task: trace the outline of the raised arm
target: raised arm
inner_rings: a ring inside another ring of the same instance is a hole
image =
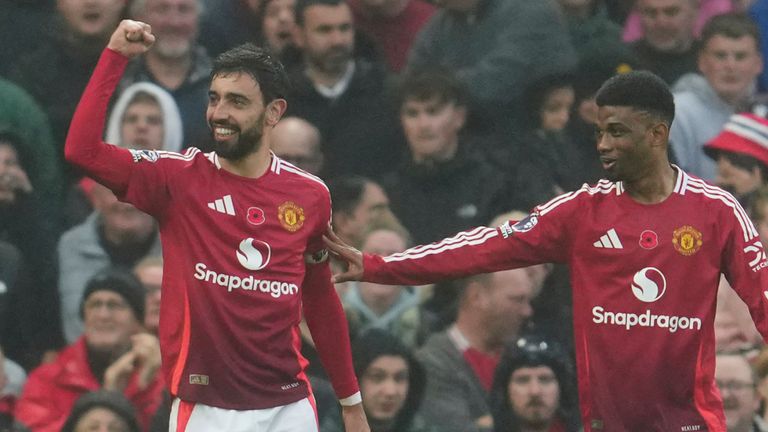
[[[123,20],[112,35],[82,96],[72,120],[65,146],[65,156],[67,160],[84,170],[88,175],[115,191],[123,191],[127,185],[133,164],[133,157],[130,151],[105,143],[101,140],[109,101],[129,60],[147,51],[152,45],[155,39],[148,24],[129,20]]]

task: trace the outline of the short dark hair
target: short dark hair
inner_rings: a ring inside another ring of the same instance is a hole
[[[304,11],[308,8],[312,6],[322,5],[323,6],[329,6],[333,7],[342,4],[346,4],[346,0],[297,0],[294,8],[295,14],[295,21],[297,25],[303,27],[304,23]]]
[[[763,183],[764,185],[768,180],[768,167],[761,161],[754,157],[747,154],[723,150],[716,150],[713,156],[716,161],[718,156],[722,156],[733,165],[743,170],[750,172],[757,168],[761,174]]]
[[[283,66],[277,58],[272,56],[269,51],[250,43],[246,43],[228,50],[220,55],[214,60],[211,78],[232,73],[245,73],[249,75],[258,83],[265,105],[276,99],[285,99],[290,89],[290,82]]]
[[[140,429],[135,413],[135,409],[130,401],[121,392],[113,391],[101,390],[87,393],[77,399],[70,413],[61,429],[62,432],[73,432],[79,421],[87,414],[94,409],[99,408],[106,409],[122,419],[128,427],[128,432],[138,432]]]
[[[415,70],[407,73],[401,77],[397,90],[397,107],[401,108],[407,100],[416,100],[422,102],[437,99],[439,103],[443,104],[448,103],[453,103],[458,106],[466,106],[468,103],[468,91],[462,82],[461,83],[450,70],[438,67],[427,67]]]
[[[671,126],[674,118],[675,108],[673,96],[666,83],[653,73],[646,71],[634,71],[624,74],[616,75],[606,81],[598,91],[595,100],[598,107],[609,106],[623,106],[646,112],[659,118]]]
[[[373,181],[363,176],[353,175],[334,178],[326,183],[328,187],[332,198],[332,209],[333,213],[352,213],[362,200],[366,185]]]
[[[700,49],[704,50],[709,41],[716,36],[721,36],[733,39],[738,39],[747,36],[751,37],[755,42],[757,50],[760,51],[760,33],[759,29],[753,20],[745,14],[733,12],[713,16],[703,27],[700,39]]]

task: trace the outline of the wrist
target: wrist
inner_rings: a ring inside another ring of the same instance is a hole
[[[340,405],[344,407],[353,406],[362,403],[362,399],[360,391],[357,391],[357,392],[345,398],[339,400]]]

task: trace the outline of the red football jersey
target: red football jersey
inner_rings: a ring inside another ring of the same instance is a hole
[[[389,257],[365,256],[365,279],[376,282],[418,285],[442,279],[554,261],[570,264],[574,306],[574,327],[581,412],[586,431],[726,431],[721,399],[714,382],[715,348],[713,325],[719,276],[723,273],[747,305],[762,336],[768,336],[767,259],[754,227],[737,201],[729,194],[676,168],[677,180],[673,193],[661,203],[650,205],[637,204],[624,190],[622,184],[603,180],[593,187],[586,186],[536,207],[528,217],[516,223],[508,222],[496,229],[482,227],[430,245],[419,246]]]
[[[330,192],[321,180],[272,155],[270,168],[260,178],[243,178],[221,168],[216,153],[204,154],[193,147],[183,154],[162,151],[124,150],[100,141],[101,129],[92,125],[103,125],[107,103],[128,59],[106,49],[75,113],[66,146],[66,156],[112,189],[123,200],[154,216],[159,222],[163,250],[164,268],[159,336],[163,355],[163,373],[172,394],[184,400],[229,409],[262,409],[288,404],[309,396],[309,383],[303,372],[307,362],[300,354],[299,324],[303,310],[337,394],[343,399],[355,395],[358,389],[352,367],[346,323],[340,303],[332,285],[322,237],[331,218]]]

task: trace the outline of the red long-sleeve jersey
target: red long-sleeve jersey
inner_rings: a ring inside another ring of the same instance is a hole
[[[418,285],[480,272],[489,272],[547,262],[569,263],[572,279],[575,341],[581,413],[586,431],[726,431],[721,399],[714,382],[715,357],[714,322],[717,286],[722,273],[747,305],[762,336],[768,335],[768,280],[766,255],[754,227],[737,201],[729,194],[676,168],[677,179],[673,194],[659,204],[641,205],[624,192],[623,184],[604,181],[558,197],[536,208],[526,219],[496,228],[480,227],[433,244],[420,246],[386,257],[364,256],[364,279],[381,283]]]
[[[340,399],[356,395],[359,388],[352,368],[347,323],[333,286],[321,239],[330,218],[330,197],[326,185],[319,179],[274,156],[268,172],[256,179],[240,177],[221,168],[216,153],[204,154],[193,148],[184,153],[126,150],[100,141],[107,105],[128,60],[116,52],[105,50],[85,91],[73,119],[65,149],[67,159],[84,169],[90,175],[112,189],[119,198],[154,216],[159,221],[164,259],[161,312],[159,334],[163,357],[163,372],[172,394],[184,400],[230,409],[262,409],[288,404],[309,396],[309,384],[304,372],[306,361],[300,354],[299,328],[302,306],[322,359]]]

